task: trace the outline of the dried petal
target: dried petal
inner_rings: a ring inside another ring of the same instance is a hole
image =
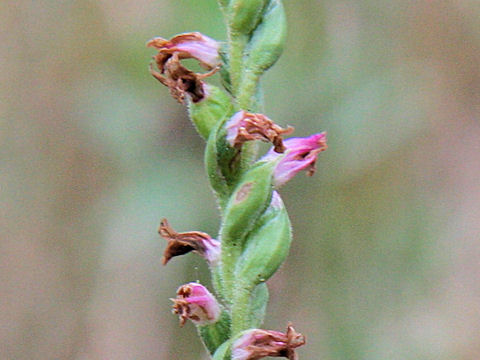
[[[220,46],[218,42],[198,32],[191,33],[185,33],[174,36],[172,39],[168,40],[158,37],[154,38],[147,42],[147,47],[155,47],[166,61],[170,55],[176,54],[181,59],[193,58],[199,61],[201,65],[210,70],[220,65],[219,50]]]
[[[289,134],[294,131],[293,127],[288,126],[285,130],[279,126],[266,116],[262,114],[252,113],[241,110],[232,116],[232,118],[226,123],[227,135],[227,140],[232,147],[239,148],[247,141],[260,140],[270,142],[274,145],[274,151],[278,153],[283,153],[285,149],[283,142],[282,135]]]
[[[164,252],[163,263],[164,265],[173,257],[185,254],[193,251],[199,254],[207,260],[212,266],[216,263],[220,255],[220,242],[211,238],[208,234],[198,231],[179,233],[172,229],[166,219],[163,219],[160,224],[159,230],[158,231],[161,236],[169,242]]]

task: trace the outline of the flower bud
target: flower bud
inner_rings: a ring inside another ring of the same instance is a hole
[[[290,323],[286,333],[271,330],[255,329],[246,330],[233,342],[231,352],[232,360],[257,360],[266,357],[284,357],[290,360],[296,360],[295,348],[305,344],[305,337],[301,334],[296,332]]]
[[[228,10],[228,23],[232,33],[249,35],[254,30],[261,19],[264,8],[268,0],[231,0]]]
[[[283,153],[285,149],[283,145],[282,135],[289,134],[294,131],[293,127],[290,127],[283,129],[263,114],[250,113],[242,110],[232,116],[232,117],[226,124],[227,135],[226,138],[231,146],[239,149],[246,141],[259,140],[270,142],[274,145],[274,151],[278,153]]]
[[[221,314],[221,308],[214,296],[202,285],[197,283],[192,282],[181,286],[177,291],[177,298],[171,300],[174,302],[173,311],[174,313],[180,315],[180,323],[182,327],[188,318],[197,325],[203,325],[215,323],[219,318]]]
[[[210,265],[215,265],[220,256],[220,242],[211,238],[208,234],[197,231],[178,233],[169,226],[167,219],[162,219],[158,232],[161,236],[169,242],[164,252],[163,263],[164,265],[173,257],[186,254],[187,253],[193,251],[199,254],[207,260]]]
[[[233,106],[229,97],[227,94],[217,87],[209,84],[204,84],[203,88],[204,90],[204,96],[201,101],[193,102],[189,102],[189,110],[190,116],[199,134],[206,140],[208,139],[211,132],[215,125],[230,116],[233,111]]]
[[[284,205],[278,193],[274,191],[272,196],[272,200],[270,205],[257,222],[252,230],[249,234],[243,251],[237,262],[236,269],[237,278],[240,286],[243,288],[252,289],[258,284],[266,281],[272,276],[287,257],[292,239],[291,232],[291,225]]]
[[[245,66],[246,72],[250,72],[259,75],[272,66],[279,58],[283,50],[286,39],[286,19],[284,9],[281,0],[271,0],[263,14],[261,22],[255,30],[250,41],[247,49],[248,57]]]
[[[319,153],[327,149],[326,138],[326,133],[322,132],[305,138],[291,138],[284,141],[286,149],[285,155],[278,162],[274,172],[274,185],[278,188],[287,182],[299,172],[303,170],[307,171],[307,175],[312,176],[315,171],[315,164]],[[267,161],[277,160],[280,156],[272,149],[260,160]]]

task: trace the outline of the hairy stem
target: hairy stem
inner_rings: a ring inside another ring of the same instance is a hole
[[[237,98],[241,80],[243,69],[243,63],[244,51],[246,46],[248,42],[248,37],[243,34],[229,32],[229,57],[230,75],[233,95]]]
[[[242,73],[240,85],[238,90],[237,101],[238,104],[241,109],[252,111],[256,111],[262,104],[258,104],[257,101],[256,95],[258,91],[258,87],[259,75],[250,70],[246,69]]]
[[[236,284],[234,296],[231,311],[232,321],[231,330],[232,334],[232,338],[239,333],[251,327],[250,323],[251,319],[249,315],[250,311],[250,303],[252,288]]]

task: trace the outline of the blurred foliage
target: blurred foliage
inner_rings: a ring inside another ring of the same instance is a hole
[[[479,265],[480,247],[480,142],[479,109],[480,99],[480,7],[478,1],[333,1],[284,1],[289,22],[289,39],[284,55],[264,79],[266,114],[280,124],[295,125],[297,137],[327,129],[330,149],[321,155],[314,178],[297,177],[282,190],[295,229],[291,255],[279,273],[270,281],[271,297],[266,327],[283,330],[288,320],[307,336],[307,346],[298,350],[301,359],[476,359],[480,357]],[[0,265],[0,359],[198,359],[203,350],[191,324],[179,329],[168,300],[182,282],[208,279],[205,264],[192,254],[173,261],[166,267],[159,266],[164,243],[155,233],[160,219],[166,216],[177,230],[202,230],[216,235],[218,223],[215,201],[209,191],[202,165],[203,143],[189,124],[186,112],[148,73],[151,51],[143,46],[149,38],[196,30],[223,41],[226,33],[215,0],[106,1],[40,1],[5,1],[0,3],[0,142],[1,238]]]

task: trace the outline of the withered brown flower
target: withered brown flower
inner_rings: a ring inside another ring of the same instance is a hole
[[[255,329],[247,330],[244,334],[233,343],[232,350],[232,360],[257,360],[268,356],[273,357],[284,357],[290,360],[297,360],[298,358],[294,349],[305,344],[305,337],[301,334],[296,332],[292,325],[288,324],[286,333],[271,330]]]
[[[169,88],[172,95],[179,103],[184,103],[185,99],[185,95],[189,95],[193,102],[198,102],[204,98],[205,92],[202,80],[214,74],[219,68],[220,63],[219,56],[219,44],[214,40],[198,32],[175,35],[172,39],[168,40],[159,37],[154,38],[147,42],[147,46],[157,49],[159,53],[153,58],[159,71],[153,70],[153,63],[150,67],[150,72],[156,79]],[[201,66],[210,71],[204,73],[196,73],[188,69],[182,65],[181,59],[197,59]]]
[[[252,113],[241,110],[232,116],[232,118],[226,123],[227,136],[227,140],[233,148],[240,148],[242,144],[248,141],[257,140],[267,141],[272,143],[274,147],[274,151],[278,153],[283,153],[285,149],[282,136],[293,132],[294,128],[289,126],[285,129],[282,128],[266,116],[258,113]]]
[[[220,242],[211,238],[208,234],[199,231],[195,231],[179,233],[172,229],[166,219],[162,219],[158,232],[162,237],[168,241],[168,244],[164,252],[163,261],[164,266],[173,257],[183,255],[192,251],[196,252],[206,259],[210,264],[214,264],[218,259],[220,255]]]

